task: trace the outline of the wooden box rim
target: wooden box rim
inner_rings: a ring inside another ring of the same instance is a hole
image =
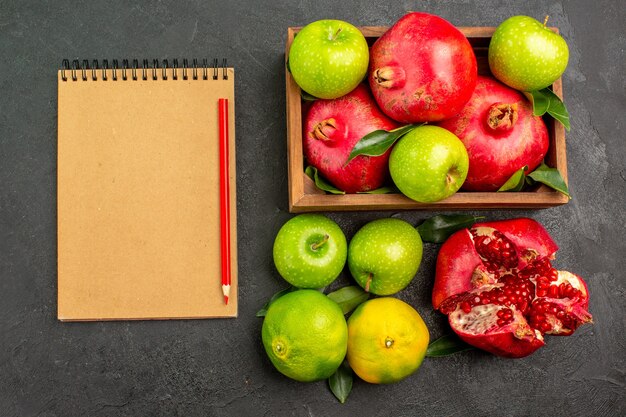
[[[466,192],[460,191],[448,198],[434,203],[418,203],[400,194],[353,194],[337,195],[325,194],[314,185],[313,181],[304,174],[304,161],[302,139],[302,114],[300,89],[289,72],[285,70],[286,77],[287,139],[289,203],[289,212],[296,213],[318,211],[405,210],[442,210],[513,209],[536,209],[557,206],[568,202],[570,198],[543,185],[534,191],[522,192]],[[553,120],[547,123],[550,139],[550,147],[546,156],[546,162],[549,166],[557,168],[567,184],[567,170],[565,132],[563,125]],[[457,27],[471,42],[490,39],[496,27]],[[359,28],[366,38],[378,38],[389,28],[383,26],[363,26]],[[288,27],[285,54],[285,69],[289,50],[295,35],[302,27]],[[552,86],[554,92],[563,100],[562,79],[558,78]],[[556,32],[558,28],[550,28]]]

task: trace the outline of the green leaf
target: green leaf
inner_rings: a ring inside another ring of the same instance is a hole
[[[433,243],[443,243],[450,235],[459,230],[469,227],[479,220],[484,219],[484,216],[476,216],[459,214],[457,215],[437,215],[426,220],[421,224],[417,228],[423,241]]]
[[[525,172],[528,170],[528,166],[524,166],[517,171],[497,190],[498,192],[513,191],[518,192],[516,191],[521,191],[526,181],[526,176]]]
[[[534,181],[542,183],[562,193],[571,199],[567,185],[564,180],[559,171],[555,168],[551,168],[543,163],[534,171],[527,175]]]
[[[569,114],[567,109],[564,104],[559,100],[557,105],[554,101],[552,101],[547,113],[551,115],[551,116],[562,124],[569,133],[570,129],[570,125]]]
[[[420,124],[411,124],[390,131],[382,130],[376,130],[365,135],[357,142],[353,148],[345,165],[346,165],[358,155],[379,156],[383,154],[401,137],[413,129],[422,125]]]
[[[360,286],[347,286],[330,293],[327,296],[338,304],[341,308],[344,314],[347,314],[369,298],[369,293],[365,292]]]
[[[318,174],[318,169],[312,166],[308,166],[305,170],[305,174],[314,181],[315,185],[321,190],[333,194],[345,194],[345,192],[338,189],[327,182]]]
[[[271,304],[279,298],[286,294],[295,290],[297,289],[293,287],[288,288],[280,291],[274,294],[266,304],[256,313],[256,317],[265,317],[269,308]]]
[[[349,395],[352,388],[353,382],[353,372],[350,367],[347,361],[344,361],[334,374],[330,376],[328,380],[329,386],[331,390],[337,399],[343,404],[347,399]]]
[[[307,101],[314,101],[318,100],[318,98],[312,95],[301,89],[300,92],[302,100]]]
[[[547,112],[551,116],[556,120],[563,124],[568,132],[570,129],[569,113],[565,105],[557,95],[553,91],[548,88],[543,89],[526,93],[526,96],[529,98],[533,105],[533,114],[537,116],[541,116]]]
[[[432,357],[430,358],[447,356],[456,353],[473,349],[473,347],[465,343],[458,336],[451,334],[443,336],[436,340],[430,343],[427,349],[426,357]]]
[[[368,191],[361,192],[357,192],[357,194],[382,194],[397,193],[400,191],[394,186],[384,186],[377,189]]]
[[[547,112],[549,105],[549,100],[547,96],[541,92],[544,90],[538,90],[536,91],[528,92],[524,92],[524,94],[530,101],[533,107],[533,114],[536,116],[541,116]]]

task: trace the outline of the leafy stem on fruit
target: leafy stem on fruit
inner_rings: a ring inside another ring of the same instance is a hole
[[[564,126],[568,132],[570,129],[569,113],[565,105],[562,101],[553,91],[548,88],[543,88],[545,89],[523,93],[530,100],[533,106],[533,114],[536,116],[541,116],[547,113]]]
[[[352,285],[350,286],[346,286],[339,289],[328,294],[327,297],[336,302],[342,310],[344,314],[347,314],[353,310],[361,304],[369,299],[370,294],[366,292],[359,286]]]
[[[543,27],[545,28],[547,24],[549,19],[549,15],[546,15],[543,22]]]
[[[301,89],[300,92],[301,97],[303,101],[310,101],[310,102],[318,100],[318,98],[312,95]]]
[[[383,186],[374,190],[357,192],[357,194],[381,194],[398,193],[400,192],[395,185],[390,185],[388,186]]]
[[[314,181],[316,187],[321,190],[333,194],[345,194],[345,192],[338,189],[330,184],[321,177],[318,172],[317,168],[311,166],[307,166],[305,170],[305,174],[312,180]]]
[[[529,179],[530,177],[530,182],[539,182],[555,190],[560,192],[566,196],[571,199],[571,196],[569,192],[568,187],[564,180],[559,171],[555,168],[548,167],[545,163],[542,163],[536,170],[527,175]]]
[[[467,344],[455,335],[451,334],[447,334],[430,343],[427,349],[426,357],[441,357],[473,349],[473,347]]]
[[[455,232],[464,228],[468,228],[478,221],[484,219],[484,216],[476,216],[461,214],[456,215],[437,215],[425,220],[425,221],[416,228],[424,242],[437,243],[442,243]]]
[[[346,359],[334,374],[330,376],[328,380],[329,386],[332,392],[335,396],[342,404],[346,401],[349,394],[352,388],[353,382],[353,372]]]
[[[528,167],[526,164],[525,166],[516,171],[496,192],[513,191],[521,191],[526,183],[526,171],[528,171]]]
[[[375,156],[383,155],[396,141],[409,132],[422,124],[410,124],[388,131],[380,129],[369,133],[361,138],[355,145],[351,151],[347,160],[344,166],[348,165],[351,160],[360,155]]]
[[[266,304],[256,313],[256,317],[265,317],[269,308],[271,304],[279,298],[286,294],[295,290],[297,288],[293,287],[288,288],[280,291],[274,294]]]
[[[570,198],[568,187],[560,173],[556,168],[552,168],[543,163],[532,172],[526,175],[528,168],[526,165],[514,173],[498,190],[498,192],[513,191],[522,191],[526,185],[533,185],[537,182],[541,183],[555,190],[560,192]]]

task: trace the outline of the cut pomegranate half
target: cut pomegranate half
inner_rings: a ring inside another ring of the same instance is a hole
[[[570,335],[581,325],[591,321],[591,315],[587,312],[589,295],[585,282],[578,276],[566,271],[558,271],[552,267],[550,260],[558,248],[544,228],[533,219],[522,218],[512,220],[478,224],[468,230],[461,230],[450,237],[441,248],[437,261],[436,279],[433,294],[433,306],[448,315],[451,328],[467,343],[500,356],[513,357],[525,357],[544,345],[543,334]]]

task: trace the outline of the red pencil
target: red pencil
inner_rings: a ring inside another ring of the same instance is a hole
[[[231,282],[230,230],[230,214],[229,163],[229,132],[228,127],[229,123],[228,110],[228,99],[221,98],[218,100],[219,116],[220,154],[220,216],[221,238],[221,255],[222,287],[224,299],[224,303],[228,304]]]

